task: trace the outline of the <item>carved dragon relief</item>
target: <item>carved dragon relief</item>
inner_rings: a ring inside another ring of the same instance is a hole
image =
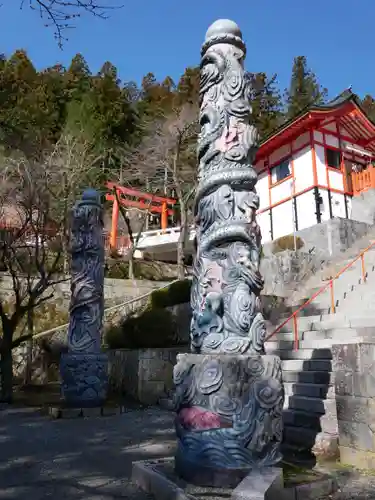
[[[176,456],[176,469],[187,480],[201,481],[204,470],[208,470],[208,478],[213,470],[250,468],[273,465],[281,460],[280,447],[282,436],[282,414],[284,394],[280,359],[275,356],[265,356],[264,347],[266,329],[259,298],[264,283],[259,271],[261,235],[256,219],[260,201],[255,189],[257,176],[252,164],[257,150],[257,133],[251,122],[250,92],[243,68],[245,48],[238,26],[233,22],[225,20],[214,23],[208,30],[202,52],[200,92],[200,119],[201,131],[198,142],[198,185],[195,202],[196,245],[191,296],[192,317],[190,333],[192,354],[179,355],[174,371],[176,422],[178,449]]]

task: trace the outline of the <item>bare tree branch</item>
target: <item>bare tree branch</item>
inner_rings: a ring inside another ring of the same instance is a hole
[[[2,275],[10,280],[12,288],[11,297],[0,295],[0,318],[1,322],[0,341],[0,365],[2,386],[0,388],[4,399],[11,400],[12,388],[12,349],[23,340],[32,338],[32,331],[25,336],[24,331],[24,323],[33,325],[32,316],[36,308],[51,299],[54,295],[56,285],[68,279],[68,275],[64,272],[69,240],[70,211],[87,180],[95,184],[96,166],[97,159],[91,152],[90,145],[66,134],[62,136],[53,151],[46,156],[43,162],[34,163],[23,158],[2,158],[3,167],[0,172],[0,262]]]
[[[74,28],[74,21],[84,13],[88,13],[96,17],[103,19],[107,19],[107,13],[111,10],[120,8],[123,6],[107,5],[105,0],[101,2],[97,0],[21,0],[20,8],[23,9],[26,5],[32,10],[37,12],[47,28],[53,26],[54,30],[54,34],[60,48],[62,48],[63,42],[67,40],[62,34],[68,29]]]
[[[145,178],[149,179],[149,186],[153,192],[172,193],[172,196],[177,197],[180,210],[180,224],[181,230],[178,245],[178,265],[180,278],[184,277],[184,244],[188,235],[189,225],[188,214],[190,201],[194,192],[196,181],[196,142],[198,131],[198,110],[196,106],[188,105],[176,109],[169,115],[145,124],[143,132],[144,137],[137,149],[128,153],[125,160],[126,178],[129,183]]]

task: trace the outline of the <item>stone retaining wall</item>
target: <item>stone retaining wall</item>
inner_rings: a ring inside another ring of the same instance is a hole
[[[173,368],[176,363],[177,354],[190,351],[187,345],[186,347],[175,347],[164,349],[124,350],[117,350],[109,351],[109,362],[110,388],[113,393],[127,395],[144,404],[156,404],[160,398],[166,395],[173,387]]]
[[[332,349],[333,359],[333,368],[335,372],[335,386],[339,439],[340,458],[342,463],[350,465],[360,469],[375,469],[375,345],[372,341],[355,344],[347,344],[333,345]]]
[[[129,396],[144,404],[156,404],[161,397],[165,397],[173,387],[173,368],[176,362],[177,354],[190,351],[188,345],[178,347],[135,350],[109,350],[109,372],[111,393]],[[59,381],[59,359],[40,347],[35,349],[33,359],[33,383],[42,384]],[[23,371],[19,368],[23,358],[19,355],[14,358],[15,373],[18,377],[22,377]]]
[[[148,292],[166,285],[168,281],[133,280],[121,279],[105,278],[104,283],[104,296],[105,300],[111,302],[120,300],[123,302],[130,300],[134,297],[148,293]],[[64,305],[68,306],[70,299],[71,292],[70,289],[70,278],[68,277],[66,281],[56,284],[53,289],[54,293],[53,300],[58,299],[62,300]],[[0,290],[3,297],[14,297],[12,277],[5,273],[0,273]],[[51,294],[51,289],[48,289],[46,293]]]

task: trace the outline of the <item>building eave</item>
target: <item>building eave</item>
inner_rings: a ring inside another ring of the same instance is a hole
[[[338,118],[345,115],[349,115],[352,111],[357,111],[356,118],[360,120],[362,125],[362,130],[367,130],[364,139],[366,144],[375,147],[375,123],[371,121],[362,108],[360,99],[348,89],[327,104],[309,107],[304,110],[296,117],[288,121],[272,134],[263,140],[259,147],[256,159],[257,162],[271,153],[271,152],[309,129],[316,128],[329,117],[333,116]]]

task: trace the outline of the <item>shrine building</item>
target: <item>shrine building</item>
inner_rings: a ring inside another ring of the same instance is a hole
[[[260,206],[257,219],[262,231],[262,241],[266,242],[315,225],[333,218],[352,218],[352,198],[375,186],[375,125],[366,115],[361,106],[359,98],[348,89],[328,104],[310,107],[282,126],[261,144],[257,154],[255,167],[259,176],[256,188],[260,198]]]

